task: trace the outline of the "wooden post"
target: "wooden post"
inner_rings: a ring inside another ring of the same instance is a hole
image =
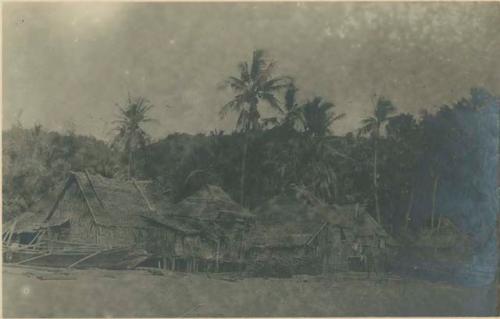
[[[15,220],[12,225],[10,231],[10,232],[7,243],[8,247],[10,245],[13,234],[15,230],[15,227],[17,223],[17,220]]]
[[[164,255],[162,259],[163,263],[163,269],[167,269],[167,260],[165,256]]]
[[[175,271],[175,269],[176,259],[174,255],[172,258],[171,270],[174,271]]]

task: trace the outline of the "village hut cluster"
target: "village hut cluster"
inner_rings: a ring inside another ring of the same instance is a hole
[[[61,267],[94,267],[113,268],[158,267],[176,271],[199,272],[245,272],[266,273],[266,269],[283,274],[315,274],[346,271],[383,271],[397,244],[360,205],[326,205],[306,191],[294,190],[273,198],[252,212],[236,203],[218,186],[209,185],[178,203],[172,204],[157,194],[151,182],[112,179],[83,172],[72,172],[53,202],[44,212],[28,212],[3,225],[4,260],[8,262]]]

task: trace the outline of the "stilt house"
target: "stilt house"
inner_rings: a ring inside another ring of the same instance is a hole
[[[247,244],[247,259],[252,260],[281,259],[292,267],[292,271],[296,273],[311,273],[345,271],[351,270],[358,271],[382,271],[387,260],[390,256],[392,248],[397,244],[374,219],[359,205],[326,205],[309,194],[301,192],[274,197],[255,212],[257,216],[262,217],[262,221],[249,236]]]
[[[164,266],[169,265],[176,256],[191,254],[199,239],[199,231],[178,220],[169,220],[163,217],[157,212],[147,196],[147,182],[117,180],[89,174],[85,172],[72,172],[64,185],[55,202],[45,214],[34,216],[25,215],[20,220],[23,227],[16,227],[17,221],[13,221],[8,228],[9,234],[4,234],[4,238],[11,242],[13,238],[23,242],[23,236],[37,236],[37,240],[48,239],[49,250],[51,245],[69,245],[73,243],[89,244],[104,248],[123,247],[134,247],[143,249]]]
[[[200,230],[200,235],[202,239],[198,255],[200,259],[199,262],[204,264],[203,269],[217,271],[235,271],[243,269],[244,265],[244,251],[243,242],[246,235],[254,223],[255,219],[254,215],[234,201],[220,187],[212,185],[207,185],[197,192],[178,203],[173,206],[170,212],[166,217],[169,219],[179,220],[195,228]]]

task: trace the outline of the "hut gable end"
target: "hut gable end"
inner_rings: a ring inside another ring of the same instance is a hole
[[[50,225],[60,224],[77,215],[81,217],[84,211],[92,221],[97,225],[105,227],[122,227],[148,229],[160,226],[169,228],[173,230],[186,233],[195,231],[179,222],[169,220],[159,215],[148,197],[146,189],[147,182],[128,181],[106,178],[101,176],[78,172],[72,172],[54,205],[45,221]]]

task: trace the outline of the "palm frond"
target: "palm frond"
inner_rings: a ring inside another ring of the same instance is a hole
[[[232,88],[233,90],[238,91],[242,91],[246,89],[247,85],[248,84],[244,81],[235,77],[231,76],[226,81],[226,86],[228,86]]]
[[[278,121],[277,117],[269,117],[271,118],[266,118],[262,119],[262,125],[267,128],[267,127],[274,126],[279,124],[279,119]]]
[[[261,90],[270,92],[277,91],[283,89],[289,88],[291,79],[292,78],[284,76],[282,77],[276,77],[266,81],[262,82],[260,86]]]
[[[247,82],[250,80],[250,76],[248,68],[248,63],[246,62],[242,62],[238,64],[238,67],[240,71],[240,76],[242,81]]]
[[[377,119],[373,117],[369,117],[367,118],[366,118],[361,121],[362,125],[362,127],[358,129],[358,135],[360,136],[370,134],[374,131],[377,125]]]
[[[260,82],[261,83],[267,81],[267,79],[271,78],[272,71],[275,65],[275,63],[276,62],[272,61],[268,63],[267,64],[263,63],[260,71],[258,75],[257,74],[258,77],[256,82]]]
[[[345,117],[346,115],[345,113],[341,113],[341,114],[334,116],[333,116],[331,120],[332,120],[332,122],[336,121]]]
[[[396,111],[396,107],[394,106],[390,100],[384,97],[380,97],[377,102],[374,113],[375,117],[380,121],[378,122],[383,122],[387,119],[389,115],[394,113]]]
[[[263,66],[265,65],[264,55],[264,51],[262,50],[254,50],[253,55],[251,67],[250,76],[253,81],[257,80],[259,76]]]
[[[261,96],[262,99],[269,103],[270,106],[274,109],[281,113],[283,113],[282,109],[281,109],[279,101],[273,94],[269,93],[262,93]]]
[[[236,127],[241,131],[247,131],[249,130],[251,125],[250,122],[250,115],[248,110],[243,109],[240,113],[237,122]]]
[[[285,93],[285,101],[284,105],[287,111],[291,111],[292,109],[296,108],[297,104],[296,99],[296,94],[298,90],[293,83],[291,83],[289,84]]]
[[[241,94],[239,95],[238,95],[232,100],[225,104],[221,109],[219,113],[220,118],[224,118],[227,114],[230,111],[235,110],[233,111],[238,111],[240,110],[243,103],[243,98],[245,97]]]

